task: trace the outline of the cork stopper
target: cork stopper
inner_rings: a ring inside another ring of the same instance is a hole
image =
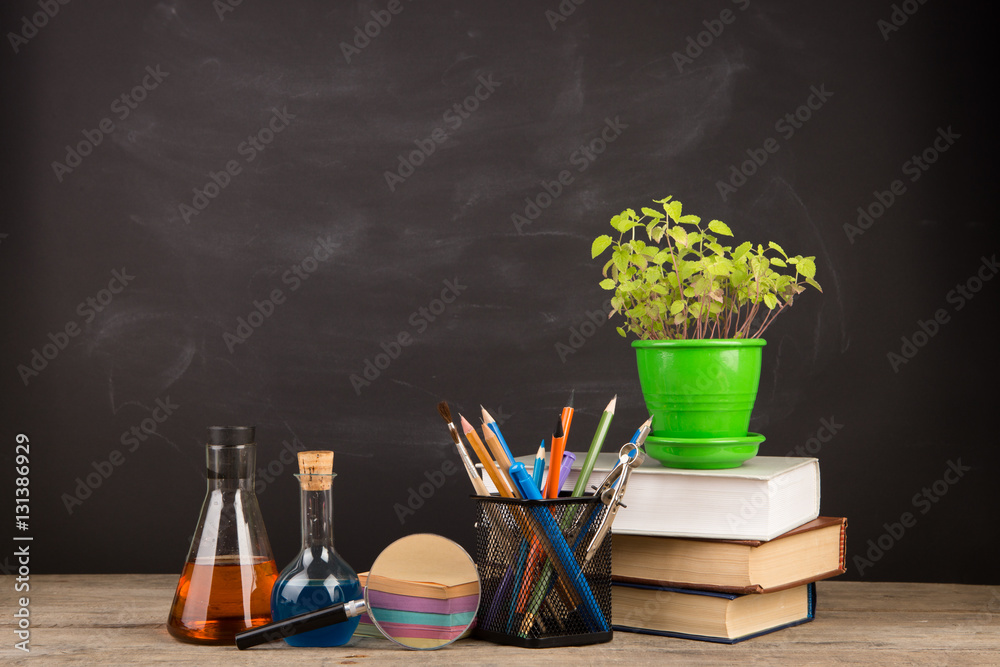
[[[303,490],[324,490],[332,487],[332,476],[334,451],[302,451],[297,453],[300,475],[299,479]]]

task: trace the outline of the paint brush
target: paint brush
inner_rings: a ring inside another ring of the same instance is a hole
[[[437,406],[439,412],[446,423],[452,438],[469,477],[475,489],[477,495],[484,496],[490,495],[485,485],[477,471],[463,443],[453,422],[449,406],[446,401],[440,401]]]

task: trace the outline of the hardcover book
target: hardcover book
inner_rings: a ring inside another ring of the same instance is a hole
[[[625,506],[618,513],[612,529],[613,533],[717,539],[733,539],[768,541],[818,517],[820,504],[820,476],[818,459],[805,457],[777,457],[757,456],[737,468],[713,470],[668,469],[649,457],[632,474],[624,497]],[[600,453],[587,487],[598,485],[617,462],[617,454]],[[586,453],[578,453],[563,491],[571,489],[576,483]],[[517,457],[530,471],[534,462],[534,456]],[[491,493],[497,491],[487,475],[483,479]]]
[[[809,584],[770,593],[743,595],[685,589],[624,584],[612,584],[613,610],[613,629],[617,630],[731,644],[810,621],[814,618],[816,601],[815,584]]]
[[[846,568],[846,518],[820,517],[769,541],[749,540],[711,540],[633,535],[616,535],[612,543],[612,579],[617,582],[680,588],[690,588],[740,594],[771,592],[797,586],[842,574]]]

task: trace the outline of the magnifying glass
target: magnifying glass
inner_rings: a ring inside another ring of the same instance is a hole
[[[442,536],[424,533],[411,535],[398,539],[383,550],[373,564],[365,582],[364,600],[356,600],[292,617],[238,634],[235,645],[241,650],[335,624],[366,613],[372,624],[389,639],[402,646],[413,649],[437,649],[452,643],[466,632],[475,619],[480,599],[480,583],[475,563],[460,545]]]

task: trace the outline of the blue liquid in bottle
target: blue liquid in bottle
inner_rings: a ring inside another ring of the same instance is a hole
[[[363,593],[357,574],[335,550],[332,523],[332,481],[334,474],[298,474],[301,487],[302,549],[297,557],[280,573],[271,593],[272,620],[283,620],[292,616],[363,598]],[[350,640],[360,621],[358,616],[343,622],[285,638],[286,644],[299,647],[325,647],[342,646]],[[300,456],[311,452],[300,452]]]

